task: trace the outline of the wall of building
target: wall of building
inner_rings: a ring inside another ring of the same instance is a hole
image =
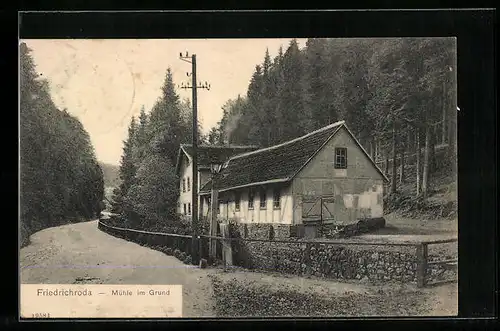
[[[360,218],[375,218],[383,216],[383,177],[376,169],[370,160],[362,151],[348,133],[343,127],[324,147],[293,180],[292,187],[293,196],[295,203],[293,214],[294,223],[300,224],[313,203],[305,200],[312,200],[321,196],[331,196],[333,199],[325,204],[327,208],[323,208],[323,215],[328,216],[328,210],[333,214],[334,222],[340,224],[350,224]],[[347,147],[347,169],[334,169],[335,150],[336,147]]]
[[[181,161],[179,173],[179,191],[180,189],[179,201],[177,210],[179,214],[184,214],[184,210],[183,208],[184,204],[191,204],[192,200],[192,182],[191,184],[192,178],[192,163],[188,159],[185,154]],[[187,191],[183,192],[183,179],[186,180],[186,190]],[[191,189],[187,190],[187,180],[188,176],[190,180],[190,188]]]
[[[179,187],[180,193],[178,201],[177,212],[181,214],[184,214],[183,204],[191,204],[192,209],[192,164],[185,155],[181,162],[179,175],[180,177],[180,182]],[[198,192],[201,187],[207,183],[210,179],[211,174],[209,169],[199,169],[198,174]],[[183,192],[182,187],[182,181],[184,178],[186,181],[186,192]],[[198,205],[201,211],[203,201],[200,196],[198,200]],[[189,178],[190,184],[190,188],[191,189],[187,190],[187,178]]]
[[[198,174],[198,182],[199,180],[198,190],[202,188],[210,179],[211,177],[211,173],[209,169],[199,169]]]
[[[221,204],[220,212],[218,216],[222,219],[227,219],[234,220],[240,223],[273,224],[292,224],[292,216],[293,206],[290,186],[280,186],[280,208],[275,208],[273,204],[274,196],[273,197],[274,186],[266,186],[266,208],[260,209],[260,198],[259,191],[255,189],[254,200],[254,207],[250,210],[248,201],[250,188],[244,188],[237,191],[227,191],[219,193],[219,199],[226,202]],[[206,199],[203,199],[203,214],[208,216],[209,206]],[[236,193],[240,193],[240,209],[236,210],[236,204],[235,199]]]

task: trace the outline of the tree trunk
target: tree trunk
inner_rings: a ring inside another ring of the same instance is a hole
[[[448,155],[447,159],[451,164],[451,168],[452,172],[456,177],[457,171],[457,123],[458,110],[457,107],[457,89],[452,89],[453,92],[451,98],[449,99],[448,114]],[[456,85],[457,77],[457,71],[453,69],[453,77],[450,77],[451,81]],[[456,62],[455,67],[456,69]]]
[[[443,88],[442,107],[442,114],[441,133],[441,143],[444,144],[446,143],[446,127],[447,121],[446,122],[447,103],[448,105],[447,99],[446,86],[444,81],[443,83]]]
[[[395,124],[393,124],[392,141],[392,166],[391,187],[391,194],[396,192],[397,169],[397,162],[396,147],[396,129]]]
[[[401,149],[400,156],[400,176],[399,180],[400,184],[402,184],[404,183],[404,179],[405,173],[404,174],[405,160],[405,154],[406,150],[408,147],[408,141],[407,139],[407,144],[403,145]],[[408,136],[406,137],[409,137],[409,133]]]
[[[430,125],[427,124],[425,130],[425,137],[424,158],[423,162],[422,185],[422,193],[424,198],[426,198],[428,193],[429,179],[430,154],[431,136],[431,129]]]
[[[420,148],[421,150],[420,143],[420,131],[418,128],[415,130],[416,156],[415,154],[416,160],[416,193],[417,197],[420,193],[421,183],[421,178],[420,174],[422,173],[420,172],[421,166],[421,157]]]
[[[374,139],[371,139],[370,142],[370,153],[372,160],[375,160],[375,144]]]
[[[435,172],[437,168],[436,155],[435,151],[437,136],[437,130],[433,130],[431,131],[430,140],[430,152],[429,150],[430,156],[429,173],[433,173]]]
[[[386,175],[389,173],[389,154],[387,148],[385,148],[385,162],[384,171]]]
[[[458,111],[454,102],[450,108],[450,112],[448,118],[448,142],[447,161],[451,164],[451,169],[454,175],[457,173],[457,114]]]

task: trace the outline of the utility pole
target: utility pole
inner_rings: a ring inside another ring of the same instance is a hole
[[[191,212],[193,233],[192,238],[192,247],[191,252],[193,264],[197,265],[200,259],[199,255],[198,238],[199,222],[198,218],[199,214],[198,209],[199,209],[198,192],[198,160],[197,156],[198,152],[198,131],[197,108],[197,88],[210,90],[210,85],[206,83],[198,85],[197,83],[196,70],[196,54],[189,55],[187,51],[184,56],[181,52],[180,55],[180,59],[184,61],[192,64],[192,69],[191,73],[187,73],[187,75],[192,77],[191,85],[182,83],[180,88],[185,89],[192,89],[192,110],[193,114],[192,131],[192,208]]]

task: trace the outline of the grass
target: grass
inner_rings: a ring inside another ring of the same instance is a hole
[[[240,270],[233,270],[228,272],[219,272],[210,276],[214,290],[215,308],[218,317],[263,317],[267,316],[282,317],[341,317],[354,316],[358,317],[369,316],[416,316],[435,315],[434,308],[439,300],[436,296],[436,291],[444,292],[442,288],[433,290],[429,289],[419,290],[413,287],[395,284],[389,284],[378,286],[372,286],[355,283],[343,283],[298,277],[288,277],[281,275]],[[448,294],[449,290],[445,289],[446,294],[456,301],[456,293]]]

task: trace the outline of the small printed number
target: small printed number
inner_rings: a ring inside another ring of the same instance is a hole
[[[32,317],[37,318],[50,318],[50,314],[48,313],[34,313],[33,312]]]

